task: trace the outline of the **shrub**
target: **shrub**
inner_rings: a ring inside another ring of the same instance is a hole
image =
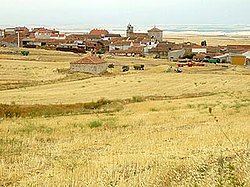
[[[145,101],[145,97],[141,96],[133,96],[132,99],[133,102],[141,102]]]
[[[105,105],[110,104],[112,101],[109,100],[104,98],[102,98],[96,102],[85,103],[84,106],[85,109],[98,109]]]
[[[91,128],[97,128],[102,126],[103,124],[104,123],[100,120],[94,120],[90,122],[89,121],[88,126]]]

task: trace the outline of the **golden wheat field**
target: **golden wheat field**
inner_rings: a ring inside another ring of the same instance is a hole
[[[204,67],[185,67],[182,73],[166,72],[167,67],[177,65],[164,59],[121,57],[103,56],[107,61],[115,64],[115,68],[102,75],[95,76],[81,73],[70,73],[68,64],[83,57],[76,54],[34,49],[30,49],[30,55],[25,57],[20,55],[18,50],[1,48],[0,63],[0,186],[52,186],[125,187],[165,187],[192,186],[210,187],[214,186],[223,187],[250,186],[250,150],[249,146],[250,134],[250,69],[234,66],[223,67],[219,65],[208,64]],[[145,63],[145,71],[130,70],[124,74],[121,70],[121,65],[132,65],[136,63]]]

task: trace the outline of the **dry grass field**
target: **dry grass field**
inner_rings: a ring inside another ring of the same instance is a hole
[[[250,69],[242,67],[231,66],[227,68],[217,65],[207,65],[203,67],[184,68],[182,74],[164,71],[170,66],[176,66],[165,60],[156,60],[150,57],[144,58],[106,57],[107,61],[116,65],[115,69],[99,76],[78,73],[74,75],[68,71],[69,62],[82,58],[77,54],[38,50],[30,50],[30,56],[24,57],[17,54],[0,54],[0,120],[0,186],[88,186],[92,187],[107,186],[113,187],[118,186],[152,186],[169,187],[186,186],[227,187],[250,186],[250,150],[249,146],[250,134]],[[125,73],[121,72],[121,65],[131,65],[135,63],[144,63],[146,68],[144,72],[132,70]],[[11,115],[1,116],[1,111],[3,114],[17,110],[21,113],[15,116]],[[2,53],[15,50],[9,49],[0,49]],[[62,112],[52,112],[54,108]],[[35,111],[29,113],[28,108]]]
[[[238,44],[245,45],[249,45],[250,41],[250,39],[249,35],[235,35],[237,34],[231,35],[212,35],[206,34],[202,35],[190,34],[182,34],[184,33],[178,34],[169,33],[165,34],[164,38],[169,41],[178,43],[187,42],[189,41],[192,42],[200,44],[202,42],[200,41],[206,40],[209,46],[216,46],[221,45],[219,46],[234,45],[240,45]]]

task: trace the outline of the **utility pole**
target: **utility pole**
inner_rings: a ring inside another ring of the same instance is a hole
[[[20,48],[20,35],[19,31],[17,31],[18,41],[18,48]]]

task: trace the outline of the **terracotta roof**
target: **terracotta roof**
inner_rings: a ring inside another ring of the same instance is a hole
[[[250,49],[250,45],[227,45],[228,48],[237,48],[240,49],[238,48],[245,49]]]
[[[137,42],[133,42],[133,47],[141,47],[141,44]]]
[[[150,32],[161,32],[163,31],[159,29],[155,27],[147,31]]]
[[[114,41],[116,42],[112,42],[111,45],[121,46],[126,45],[131,45],[131,41]]]
[[[65,37],[65,34],[51,34],[50,37]]]
[[[148,33],[131,33],[130,35],[129,33],[129,38],[132,39],[140,38],[144,39],[145,38],[149,38],[149,37]]]
[[[86,57],[74,62],[71,62],[71,64],[100,64],[105,63],[107,62],[102,59],[96,56],[89,56],[87,57]]]
[[[144,39],[140,42],[143,44],[148,44],[146,43],[151,42],[151,40],[149,39]]]
[[[106,35],[110,33],[106,30],[92,29],[94,30],[91,30],[89,34],[92,35]]]
[[[206,46],[194,45],[193,44],[192,48],[197,49],[206,48],[204,49],[208,48]]]
[[[31,31],[33,32],[44,33],[59,33],[59,31],[48,29],[41,27],[43,28],[35,28]]]
[[[110,53],[118,53],[116,54],[121,53],[119,54],[132,53],[143,54],[144,50],[144,48],[142,47],[131,47],[127,50],[111,50]]]
[[[115,38],[111,38],[110,41],[113,42],[120,41],[124,41],[128,40],[128,37],[119,37]]]
[[[116,37],[114,38],[118,37],[122,37],[121,36],[120,34],[106,34],[105,37]]]
[[[44,42],[50,44],[58,44],[65,43],[68,41],[64,39],[47,39],[33,38],[24,38],[22,39],[21,40],[21,41],[36,42]]]
[[[29,29],[25,27],[16,27],[15,29],[16,31],[25,32],[29,32]]]

